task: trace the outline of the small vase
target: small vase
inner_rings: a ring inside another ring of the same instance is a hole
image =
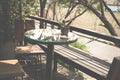
[[[67,27],[62,27],[61,30],[61,35],[65,35],[68,36],[68,34],[69,30],[68,32],[69,28]]]

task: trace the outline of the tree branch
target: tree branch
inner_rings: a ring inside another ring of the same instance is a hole
[[[69,26],[75,19],[83,14],[88,10],[86,8],[84,11],[71,19],[65,22],[67,22],[69,23],[65,26]]]
[[[85,4],[81,2],[78,2],[89,9],[102,21],[105,25],[105,26],[109,31],[111,35],[118,36],[115,31],[113,27],[106,18],[105,16],[101,16],[101,14],[95,9],[90,5],[89,4]],[[80,1],[82,0],[77,0]]]
[[[105,16],[104,13],[103,5],[101,0],[99,0],[101,9],[101,12],[102,16]]]
[[[65,19],[69,16],[72,11],[76,6],[77,5],[72,2],[71,4],[71,8],[70,6],[69,8],[66,15],[65,14]]]
[[[120,27],[120,24],[118,20],[114,14],[113,14],[112,10],[108,7],[104,1],[105,0],[101,0],[103,3],[105,7],[110,13],[113,18],[119,27]]]

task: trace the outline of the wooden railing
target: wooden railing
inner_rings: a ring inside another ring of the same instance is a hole
[[[114,36],[110,36],[102,34],[101,34],[97,32],[92,31],[79,28],[78,27],[70,26],[70,30],[73,31],[75,31],[85,34],[96,37],[107,40],[113,42],[117,44],[120,44],[120,38],[118,38]]]
[[[50,20],[40,17],[29,16],[27,17],[35,20],[36,20],[45,22],[56,26],[61,27],[61,26],[58,22]]]
[[[72,26],[70,26],[70,30],[73,31],[75,31],[85,34],[96,37],[107,40],[113,42],[117,44],[120,44],[120,38],[118,38],[114,36],[110,36],[98,33],[99,32],[95,32],[93,31],[87,30],[80,28]],[[61,26],[58,22],[51,20],[50,20],[40,17],[28,16],[28,18],[35,19],[36,20],[45,22],[53,25],[58,26],[59,29]]]

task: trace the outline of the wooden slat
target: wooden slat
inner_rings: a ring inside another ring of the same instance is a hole
[[[79,32],[80,33],[81,33],[92,36],[103,39],[114,42],[119,44],[120,42],[120,38],[118,37],[111,36],[102,34],[97,32],[92,31],[83,29],[81,28],[70,26],[70,30]]]

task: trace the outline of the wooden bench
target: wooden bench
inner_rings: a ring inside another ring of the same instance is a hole
[[[99,80],[120,80],[120,76],[119,79],[114,79],[116,78],[112,79],[106,79],[111,77],[119,74],[118,73],[118,72],[115,71],[114,73],[111,72],[115,70],[113,69],[118,69],[120,74],[120,58],[117,58],[117,62],[115,57],[115,60],[114,58],[112,65],[109,63],[105,61],[98,58],[94,57],[89,54],[87,54],[82,51],[66,46],[55,46],[55,57],[56,61],[60,59],[61,60],[66,63],[67,63],[75,68],[76,68],[85,73]],[[113,74],[112,75],[112,76],[109,75]],[[111,69],[110,67],[111,65]],[[117,65],[114,65],[115,64]],[[57,65],[56,66],[57,68]]]
[[[64,62],[69,64],[75,68],[76,68],[85,73],[97,79],[98,80],[120,80],[120,79],[120,78],[119,76],[118,75],[119,72],[120,74],[120,69],[117,67],[120,67],[120,62],[119,58],[117,58],[118,62],[117,65],[113,65],[116,64],[116,60],[115,58],[112,62],[112,64],[104,60],[101,60],[101,59],[90,54],[88,54],[85,52],[81,50],[79,50],[75,48],[67,46],[56,46],[55,49],[55,54],[56,52],[55,57],[56,61],[55,64],[55,69],[58,69],[56,68],[57,66],[57,60],[59,60],[59,59],[63,61]],[[78,33],[78,34],[80,33],[91,36],[95,37],[109,41],[110,41],[116,44],[120,44],[120,39],[118,38],[113,37],[109,36],[94,32],[90,31],[75,27],[71,26],[70,29],[72,31],[74,31]],[[118,77],[119,77],[119,78],[119,79],[118,79],[114,77],[114,76]],[[119,71],[115,71],[116,67],[118,70]],[[113,77],[115,78],[111,78]],[[97,51],[96,52],[97,54]],[[104,56],[104,53],[103,54]],[[111,56],[111,53],[110,54]],[[115,72],[112,72],[113,71]]]
[[[67,63],[75,68],[76,68],[85,73],[93,77],[98,80],[120,80],[120,76],[117,75],[120,73],[120,58],[114,58],[114,61],[113,59],[112,64],[108,62],[105,60],[103,60],[90,54],[78,49],[68,46],[57,46],[59,45],[55,46],[55,70],[57,70],[57,64],[58,60],[60,60],[66,63]],[[120,42],[120,39],[109,36],[103,35],[98,33],[85,30],[78,28],[72,27],[71,26],[72,30],[79,32],[83,32],[82,33],[92,36],[91,35],[95,37],[101,38],[106,40],[114,42],[115,44]],[[97,51],[96,52],[97,54]],[[104,53],[103,54],[104,56]]]

